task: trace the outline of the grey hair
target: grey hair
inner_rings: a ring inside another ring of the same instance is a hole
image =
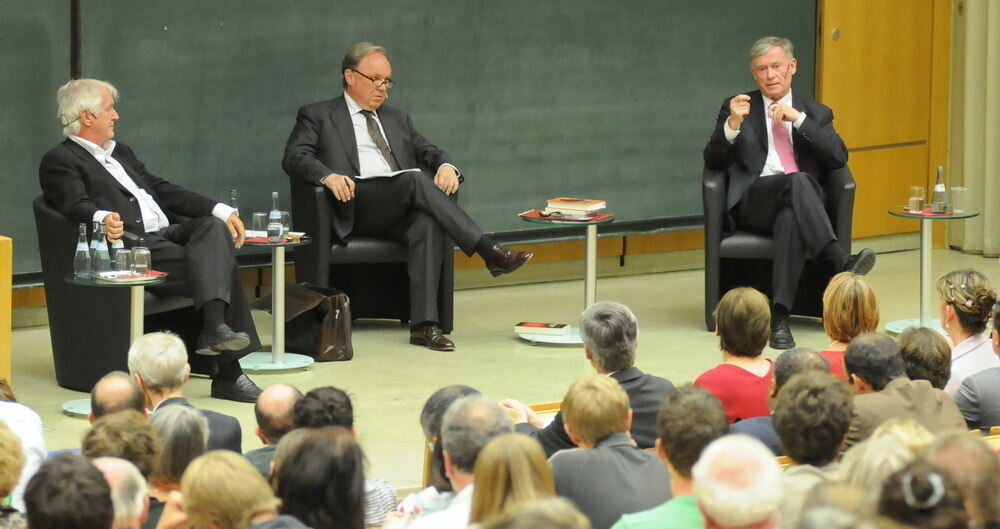
[[[207,451],[208,431],[208,420],[196,409],[182,405],[170,405],[157,410],[150,418],[150,424],[160,441],[161,447],[153,466],[151,477],[167,483],[179,483],[183,474],[190,462]]]
[[[369,54],[377,52],[387,56],[387,52],[384,47],[368,42],[358,42],[351,47],[344,57],[342,62],[341,75],[345,70],[352,69],[356,69],[362,60]],[[342,78],[343,87],[347,88],[347,83],[346,78]]]
[[[750,61],[752,66],[752,60],[757,57],[761,56],[769,52],[773,47],[778,46],[783,49],[788,59],[794,58],[794,47],[792,43],[789,39],[783,37],[767,36],[759,39],[750,47]]]
[[[131,346],[128,352],[128,368],[131,373],[139,373],[147,387],[156,390],[168,390],[180,387],[186,379],[190,370],[186,347],[183,342],[177,335],[167,332],[148,333],[136,340]]]
[[[628,307],[616,302],[600,302],[589,307],[582,313],[580,323],[580,333],[584,346],[593,356],[598,365],[607,371],[612,372],[634,366],[638,331],[636,317]]]
[[[99,116],[102,111],[101,107],[102,89],[108,90],[113,100],[118,101],[118,90],[112,85],[105,81],[84,78],[69,81],[57,90],[57,117],[63,126],[63,134],[68,137],[77,134],[80,129],[79,113],[83,111],[89,111],[95,116]]]
[[[757,439],[741,434],[724,436],[714,441],[705,448],[693,469],[694,493],[705,514],[722,526],[737,527],[758,523],[774,516],[783,498],[782,477],[773,453]]]
[[[114,527],[129,527],[128,523],[140,517],[145,507],[145,500],[148,494],[148,487],[146,481],[136,466],[128,460],[114,457],[101,457],[93,460],[93,464],[103,472],[107,479],[111,473],[115,478],[115,485],[111,487],[111,496],[115,520]],[[109,486],[112,480],[108,478]]]
[[[472,474],[478,454],[491,439],[501,434],[514,431],[512,425],[506,414],[499,404],[479,394],[472,394],[457,400],[448,408],[442,420],[441,435],[444,450],[449,456],[453,465],[460,471]]]

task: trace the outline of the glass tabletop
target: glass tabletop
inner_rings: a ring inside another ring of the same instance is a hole
[[[287,240],[283,242],[267,242],[265,241],[246,239],[243,246],[254,247],[294,247],[307,245],[311,243],[311,238],[307,237],[304,237],[296,241],[294,240]]]
[[[551,225],[581,225],[579,226],[602,224],[609,223],[614,221],[614,214],[607,214],[609,216],[596,220],[565,220],[559,219],[533,218],[521,216],[521,219],[528,222]]]
[[[922,213],[911,212],[906,206],[895,206],[888,210],[889,215],[905,218],[923,220],[955,220],[966,219],[978,216],[980,212],[969,209],[965,209],[958,212],[953,212],[941,214],[936,214],[932,213],[930,208],[925,208]]]
[[[118,281],[111,280],[92,277],[76,277],[72,272],[65,276],[65,281],[71,284],[82,286],[105,287],[124,287],[145,286],[158,285],[167,281],[168,274],[162,272],[162,275],[150,276],[140,279],[133,279]]]

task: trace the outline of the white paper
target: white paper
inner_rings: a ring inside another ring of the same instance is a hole
[[[360,176],[355,177],[358,179],[387,178],[392,177],[398,175],[402,173],[414,171],[415,172],[420,172],[420,168],[413,168],[409,169],[405,169],[393,172],[383,174],[379,174]]]

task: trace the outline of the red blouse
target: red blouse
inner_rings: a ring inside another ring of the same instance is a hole
[[[773,362],[768,359],[769,367],[768,372],[762,377],[755,374],[743,368],[730,364],[721,364],[703,373],[694,381],[695,385],[704,388],[719,398],[723,405],[730,423],[747,418],[769,415],[768,398],[773,372]]]
[[[846,381],[847,377],[844,361],[845,351],[824,350],[818,353],[826,359],[829,364],[831,369],[831,373],[841,380]]]

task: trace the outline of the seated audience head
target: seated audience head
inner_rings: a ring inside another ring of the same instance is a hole
[[[321,428],[296,428],[284,436],[282,438],[277,445],[272,459],[271,466],[270,479],[273,486],[277,472],[284,461],[298,450],[299,446],[312,434],[321,430]],[[340,428],[338,427],[328,427],[331,428]]]
[[[776,521],[776,512],[782,500],[781,473],[772,452],[756,439],[743,435],[728,435],[714,441],[706,447],[693,469],[694,491],[699,507],[705,518],[706,527],[724,529],[741,528]]]
[[[160,448],[159,441],[145,416],[133,410],[127,410],[105,416],[95,422],[82,439],[82,454],[89,459],[95,459],[99,457],[115,457],[127,460],[135,465],[144,477],[149,477]]]
[[[855,338],[851,341],[846,350],[844,360],[849,382],[853,386],[856,393],[861,394],[881,391],[888,383],[897,378],[905,377],[902,359],[897,343],[887,336],[879,333],[866,333]]]
[[[934,439],[934,434],[915,419],[909,418],[894,417],[885,421],[873,430],[871,437],[891,436],[899,443],[911,451],[914,457],[919,456]]]
[[[720,401],[711,392],[696,386],[688,385],[676,389],[665,397],[661,404],[657,421],[658,438],[656,442],[657,451],[661,458],[665,459],[670,472],[672,488],[676,488],[679,479],[691,481],[692,469],[706,446],[716,439],[728,434],[729,424],[725,411]]]
[[[307,434],[298,442],[294,450],[283,457],[280,466],[276,466],[273,481],[276,495],[281,501],[280,512],[293,516],[313,529],[361,529],[364,525],[364,498],[365,494],[364,457],[361,449],[348,430],[342,427],[328,427],[319,429],[309,429]]]
[[[62,453],[45,460],[27,484],[24,496],[28,526],[32,529],[111,529],[114,516],[110,487],[101,472],[89,461],[81,455]]]
[[[757,357],[761,354],[769,339],[771,314],[769,301],[762,293],[750,287],[740,287],[728,291],[719,302],[714,312],[716,323],[716,333],[720,339],[720,349],[730,355],[744,357]]]
[[[304,396],[298,389],[288,384],[279,383],[268,386],[258,397],[254,409],[257,426],[255,433],[262,443],[269,445],[276,445],[282,437],[294,428],[293,417],[294,405]]]
[[[0,421],[0,498],[6,498],[14,489],[18,483],[21,471],[25,463],[25,459],[20,438],[12,432],[5,422]]]
[[[480,452],[490,440],[502,434],[511,432],[513,428],[506,414],[499,404],[481,395],[469,395],[456,401],[448,409],[443,417],[441,434],[446,472],[446,476],[450,481],[455,491],[461,491],[474,481],[474,467]]]
[[[851,511],[832,506],[821,506],[804,511],[795,529],[877,529],[876,525],[855,513]]]
[[[107,457],[93,459],[94,466],[98,468],[104,476],[111,490],[111,496],[114,514],[113,529],[134,529],[140,527],[148,518],[149,501],[147,484],[137,468],[131,463],[123,459]]]
[[[447,409],[455,400],[468,395],[479,394],[479,390],[463,385],[450,385],[435,391],[425,403],[420,416],[420,422],[428,447],[431,451],[430,484],[442,492],[451,491],[451,486],[445,475],[443,452],[440,436],[442,419]]]
[[[493,439],[484,447],[475,463],[475,486],[471,510],[470,523],[480,523],[490,519],[521,503],[554,495],[555,491],[553,476],[543,449],[535,439],[516,433],[501,434]]]
[[[101,115],[104,110],[102,106],[105,91],[110,95],[113,101],[117,101],[118,95],[117,89],[109,83],[94,79],[72,79],[57,90],[58,117],[63,125],[63,132],[65,136],[72,136],[79,133],[85,118]]]
[[[200,456],[191,463],[181,481],[182,506],[191,525],[199,529],[245,529],[275,516],[280,502],[275,496],[265,480],[249,461],[240,455],[226,450],[214,450]]]
[[[600,302],[589,307],[582,313],[580,321],[580,332],[587,358],[598,373],[611,373],[632,367],[635,362],[638,329],[636,317],[628,307],[614,302]]]
[[[783,386],[795,375],[809,370],[813,370],[830,373],[831,367],[826,359],[822,355],[811,349],[801,347],[782,352],[774,361],[774,375],[772,379],[771,399],[775,398]]]
[[[864,492],[866,497],[875,503],[881,493],[881,488],[888,476],[909,464],[915,457],[914,453],[893,434],[879,437],[872,437],[856,444],[846,451],[841,460],[840,471],[840,477],[847,483],[857,487]]]
[[[956,343],[971,335],[983,333],[992,315],[992,310],[997,300],[996,292],[987,277],[974,269],[963,269],[950,272],[940,277],[937,282],[937,288],[941,303],[940,308],[942,325]]]
[[[817,371],[806,371],[795,376],[782,389],[777,398],[773,418],[774,428],[789,458],[798,464],[806,464],[818,467],[824,466],[834,461],[841,447],[853,417],[853,398],[849,390],[833,375]]]
[[[608,376],[594,374],[583,377],[571,385],[562,402],[561,409],[565,431],[574,444],[582,448],[593,448],[603,439],[615,433],[626,433],[631,429],[632,413],[628,396],[618,381]]]
[[[943,470],[960,489],[965,499],[967,513],[974,522],[974,527],[996,527],[1000,519],[1000,459],[981,438],[963,432],[941,434],[931,445],[927,452],[928,460]]]
[[[878,505],[878,514],[894,521],[923,529],[965,529],[969,527],[969,521],[964,508],[963,498],[959,488],[942,469],[922,459],[916,459],[905,467],[889,476],[882,488],[882,492]]]
[[[95,384],[91,393],[91,411],[88,417],[91,424],[96,420],[108,414],[128,409],[146,414],[145,396],[135,379],[122,371],[113,371],[103,377]]]
[[[807,494],[803,506],[803,514],[815,508],[832,508],[859,515],[865,518],[871,518],[874,514],[875,507],[868,491],[851,484],[838,480],[826,480],[816,484]]]
[[[326,386],[313,389],[308,392],[293,405],[293,422],[295,428],[319,428],[331,426],[338,426],[350,430],[354,428],[354,419],[352,402],[347,393],[340,389],[333,386]]]
[[[909,327],[899,335],[898,341],[906,375],[912,380],[928,380],[932,386],[938,389],[944,389],[951,375],[951,350],[949,345],[941,334],[931,329],[924,327]]]
[[[186,406],[175,405],[164,407],[151,416],[149,421],[160,443],[160,450],[154,462],[153,469],[150,475],[150,481],[159,484],[179,484],[184,471],[195,458],[205,453],[209,434],[207,419],[196,409]]]
[[[1,377],[0,378],[0,401],[7,402],[17,402],[16,395],[9,381]]]
[[[843,272],[833,276],[823,294],[823,323],[826,334],[836,342],[847,343],[857,336],[877,330],[879,319],[879,311],[875,293],[863,275],[850,272]]]
[[[515,506],[506,512],[488,521],[482,525],[482,529],[591,529],[590,521],[569,500],[559,497],[532,500]]]
[[[158,402],[164,400],[166,396],[180,391],[189,378],[190,372],[186,347],[180,337],[168,332],[157,332],[144,335],[132,344],[128,352],[128,367],[130,372],[136,379],[146,396],[147,406],[152,408]]]

